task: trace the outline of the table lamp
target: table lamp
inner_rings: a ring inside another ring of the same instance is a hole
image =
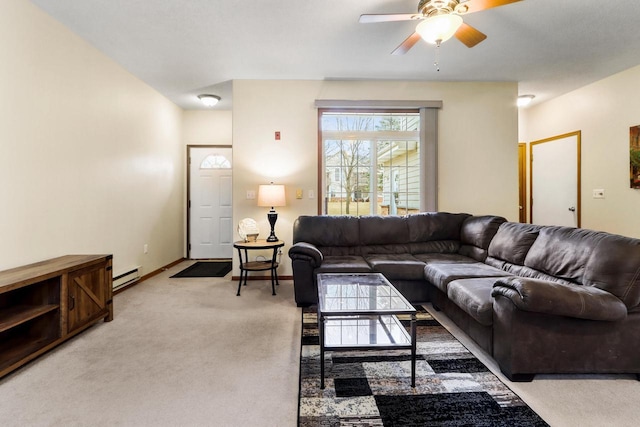
[[[265,185],[259,185],[258,194],[258,206],[263,207],[272,207],[267,216],[271,227],[270,236],[265,240],[268,242],[273,242],[278,241],[274,231],[275,224],[278,216],[274,208],[277,206],[286,206],[285,189],[284,185],[277,185],[272,183]]]

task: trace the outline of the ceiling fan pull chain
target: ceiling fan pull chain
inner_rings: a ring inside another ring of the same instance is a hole
[[[436,71],[438,72],[440,71],[439,62],[441,40],[437,40],[436,43],[435,57],[434,66],[436,67]]]

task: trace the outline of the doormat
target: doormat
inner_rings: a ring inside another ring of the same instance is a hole
[[[220,262],[197,262],[176,274],[170,277],[173,278],[203,277],[223,277],[231,271],[232,267],[231,261],[224,261]]]
[[[325,353],[325,390],[320,390],[319,344],[316,307],[302,309],[302,326],[298,423],[299,427],[322,426],[448,426],[549,426],[542,419],[422,307],[417,307],[417,337],[416,388],[411,388],[411,371],[410,352],[406,350],[382,351],[337,351]],[[398,316],[405,327],[409,327],[409,316]]]

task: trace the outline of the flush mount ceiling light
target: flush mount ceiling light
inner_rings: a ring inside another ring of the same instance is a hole
[[[524,107],[530,104],[535,97],[535,95],[529,95],[531,94],[527,95],[522,95],[518,96],[517,101],[517,106],[520,107]]]
[[[451,14],[444,14],[440,15],[436,15],[428,18],[419,23],[416,28],[416,31],[422,39],[431,44],[438,44],[451,38],[463,23],[463,19],[459,15]]]
[[[216,95],[206,94],[200,94],[202,95],[198,95],[198,97],[204,105],[208,107],[212,107],[216,105],[221,99],[220,97]]]

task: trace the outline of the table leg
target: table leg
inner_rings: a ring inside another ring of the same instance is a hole
[[[411,316],[411,375],[411,384],[412,388],[415,388],[416,366],[416,315],[414,312]]]
[[[275,268],[272,268],[271,271],[271,279],[272,291],[272,295],[276,296],[275,287],[275,281],[274,276],[275,272]]]
[[[320,373],[321,379],[320,388],[323,389],[325,388],[325,384],[324,377],[325,373],[324,352],[325,354],[324,345],[324,333],[325,323],[326,319],[321,315],[319,315],[318,329],[319,335],[320,357]]]
[[[277,273],[275,265],[276,265],[277,253],[278,249],[276,246],[273,250],[273,252],[271,262],[271,271],[270,269],[271,275],[272,295],[276,295],[275,288],[275,284],[277,284]]]
[[[240,275],[238,287],[236,296],[240,296],[242,294],[240,294],[242,282],[242,276],[243,272],[241,269],[240,274]]]
[[[244,269],[243,268],[243,262],[242,253],[240,248],[238,248],[238,252],[240,265],[240,275],[237,293],[238,294],[235,295],[240,296],[240,292],[242,284],[243,278]]]

